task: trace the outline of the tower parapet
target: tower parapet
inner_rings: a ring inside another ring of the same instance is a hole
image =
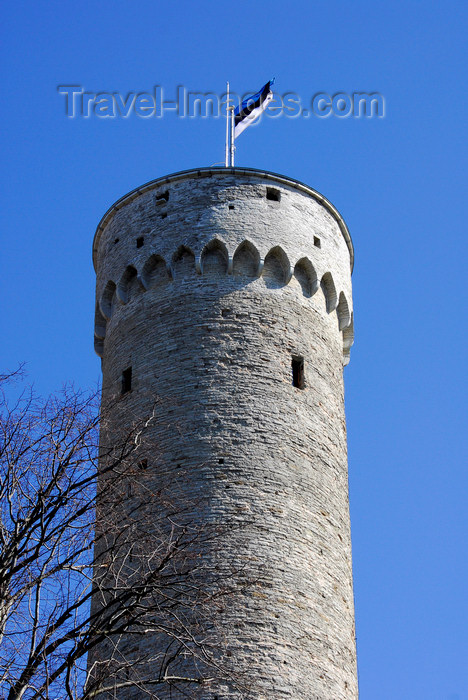
[[[199,275],[223,274],[239,277],[263,278],[266,284],[279,289],[285,285],[300,286],[304,297],[311,298],[320,287],[324,293],[327,312],[336,311],[339,328],[343,333],[344,365],[348,362],[353,336],[353,322],[350,272],[354,261],[353,246],[345,223],[335,208],[321,195],[305,185],[281,176],[248,169],[217,169],[180,172],[154,181],[129,193],[110,208],[98,226],[93,245],[93,259],[98,275],[95,333],[97,354],[102,356],[106,328],[112,314],[141,292],[181,277],[177,272],[183,258],[187,270]]]
[[[349,233],[339,213],[322,195],[294,180],[258,170],[214,168],[186,171],[153,181],[120,199],[103,217],[94,239],[93,256],[97,277],[94,347],[103,360],[103,400],[115,399],[122,390],[123,373],[131,368],[132,391],[124,397],[130,414],[145,417],[156,394],[172,408],[154,430],[165,474],[184,469],[186,497],[200,504],[199,517],[238,523],[224,550],[225,561],[236,561],[255,583],[238,606],[222,613],[227,651],[237,665],[257,678],[261,691],[251,696],[257,700],[347,700],[357,698],[344,398],[342,368],[348,361],[354,333],[351,282],[353,249]],[[200,691],[199,700],[241,698],[235,689],[226,686]],[[114,414],[117,430],[126,411]],[[134,697],[127,691],[120,691],[119,700]]]

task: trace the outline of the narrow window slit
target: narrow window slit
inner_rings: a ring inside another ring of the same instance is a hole
[[[293,386],[300,389],[304,389],[305,385],[304,365],[304,361],[303,357],[296,356],[292,358],[292,380]]]
[[[314,246],[320,248],[321,248],[321,241],[319,237],[315,236],[314,237]]]
[[[132,385],[132,367],[129,367],[122,372],[121,393],[122,395],[131,391]]]
[[[144,238],[145,237],[141,236],[136,239],[136,246],[137,248],[141,248],[144,244]]]

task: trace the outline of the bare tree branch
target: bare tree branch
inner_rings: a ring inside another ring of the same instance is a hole
[[[190,697],[191,688],[221,678],[241,689],[242,682],[226,662],[219,644],[223,634],[217,627],[217,613],[239,586],[239,572],[219,571],[204,551],[214,553],[231,525],[200,524],[193,519],[196,503],[172,502],[163,484],[157,491],[140,456],[147,450],[147,430],[154,418],[154,411],[143,421],[135,421],[124,435],[108,437],[110,445],[99,444],[99,427],[106,426],[106,410],[100,412],[98,393],[90,395],[68,386],[58,395],[42,401],[28,388],[10,405],[4,390],[0,395],[0,697],[6,700],[70,700],[113,697],[118,688],[137,687],[142,697],[157,698],[161,688],[175,688],[181,697]],[[22,378],[22,370],[0,376],[3,383]]]

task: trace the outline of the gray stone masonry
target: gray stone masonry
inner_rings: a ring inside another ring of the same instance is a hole
[[[154,181],[122,198],[105,216],[96,233],[93,252],[97,278],[95,349],[102,358],[104,402],[119,398],[123,370],[132,367],[132,390],[118,402],[111,431],[125,431],[126,416],[143,417],[151,412],[156,396],[162,409],[149,431],[158,455],[146,455],[155,489],[162,472],[173,481],[176,496],[194,504],[199,522],[237,523],[221,549],[207,554],[223,570],[240,571],[253,582],[217,615],[224,635],[219,641],[219,657],[226,653],[243,678],[251,677],[252,689],[242,691],[227,682],[207,688],[190,688],[190,696],[205,700],[350,700],[358,697],[356,667],[343,376],[353,338],[351,278],[353,248],[346,226],[335,208],[314,190],[288,178],[257,170],[213,168],[183,172]],[[111,697],[124,700],[146,697],[143,692],[124,688]],[[159,689],[155,697],[164,699],[186,697]],[[158,645],[157,638],[149,636],[141,645]],[[293,362],[296,369],[296,387],[293,383]]]

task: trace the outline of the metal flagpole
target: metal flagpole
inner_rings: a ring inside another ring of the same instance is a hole
[[[235,147],[234,143],[235,139],[234,132],[234,106],[232,106],[231,109],[231,128],[230,151],[230,166],[234,168],[234,161]]]
[[[229,82],[227,82],[227,86],[226,109],[226,133],[225,156],[225,167],[229,167],[230,147],[229,139],[230,139],[229,103]]]

